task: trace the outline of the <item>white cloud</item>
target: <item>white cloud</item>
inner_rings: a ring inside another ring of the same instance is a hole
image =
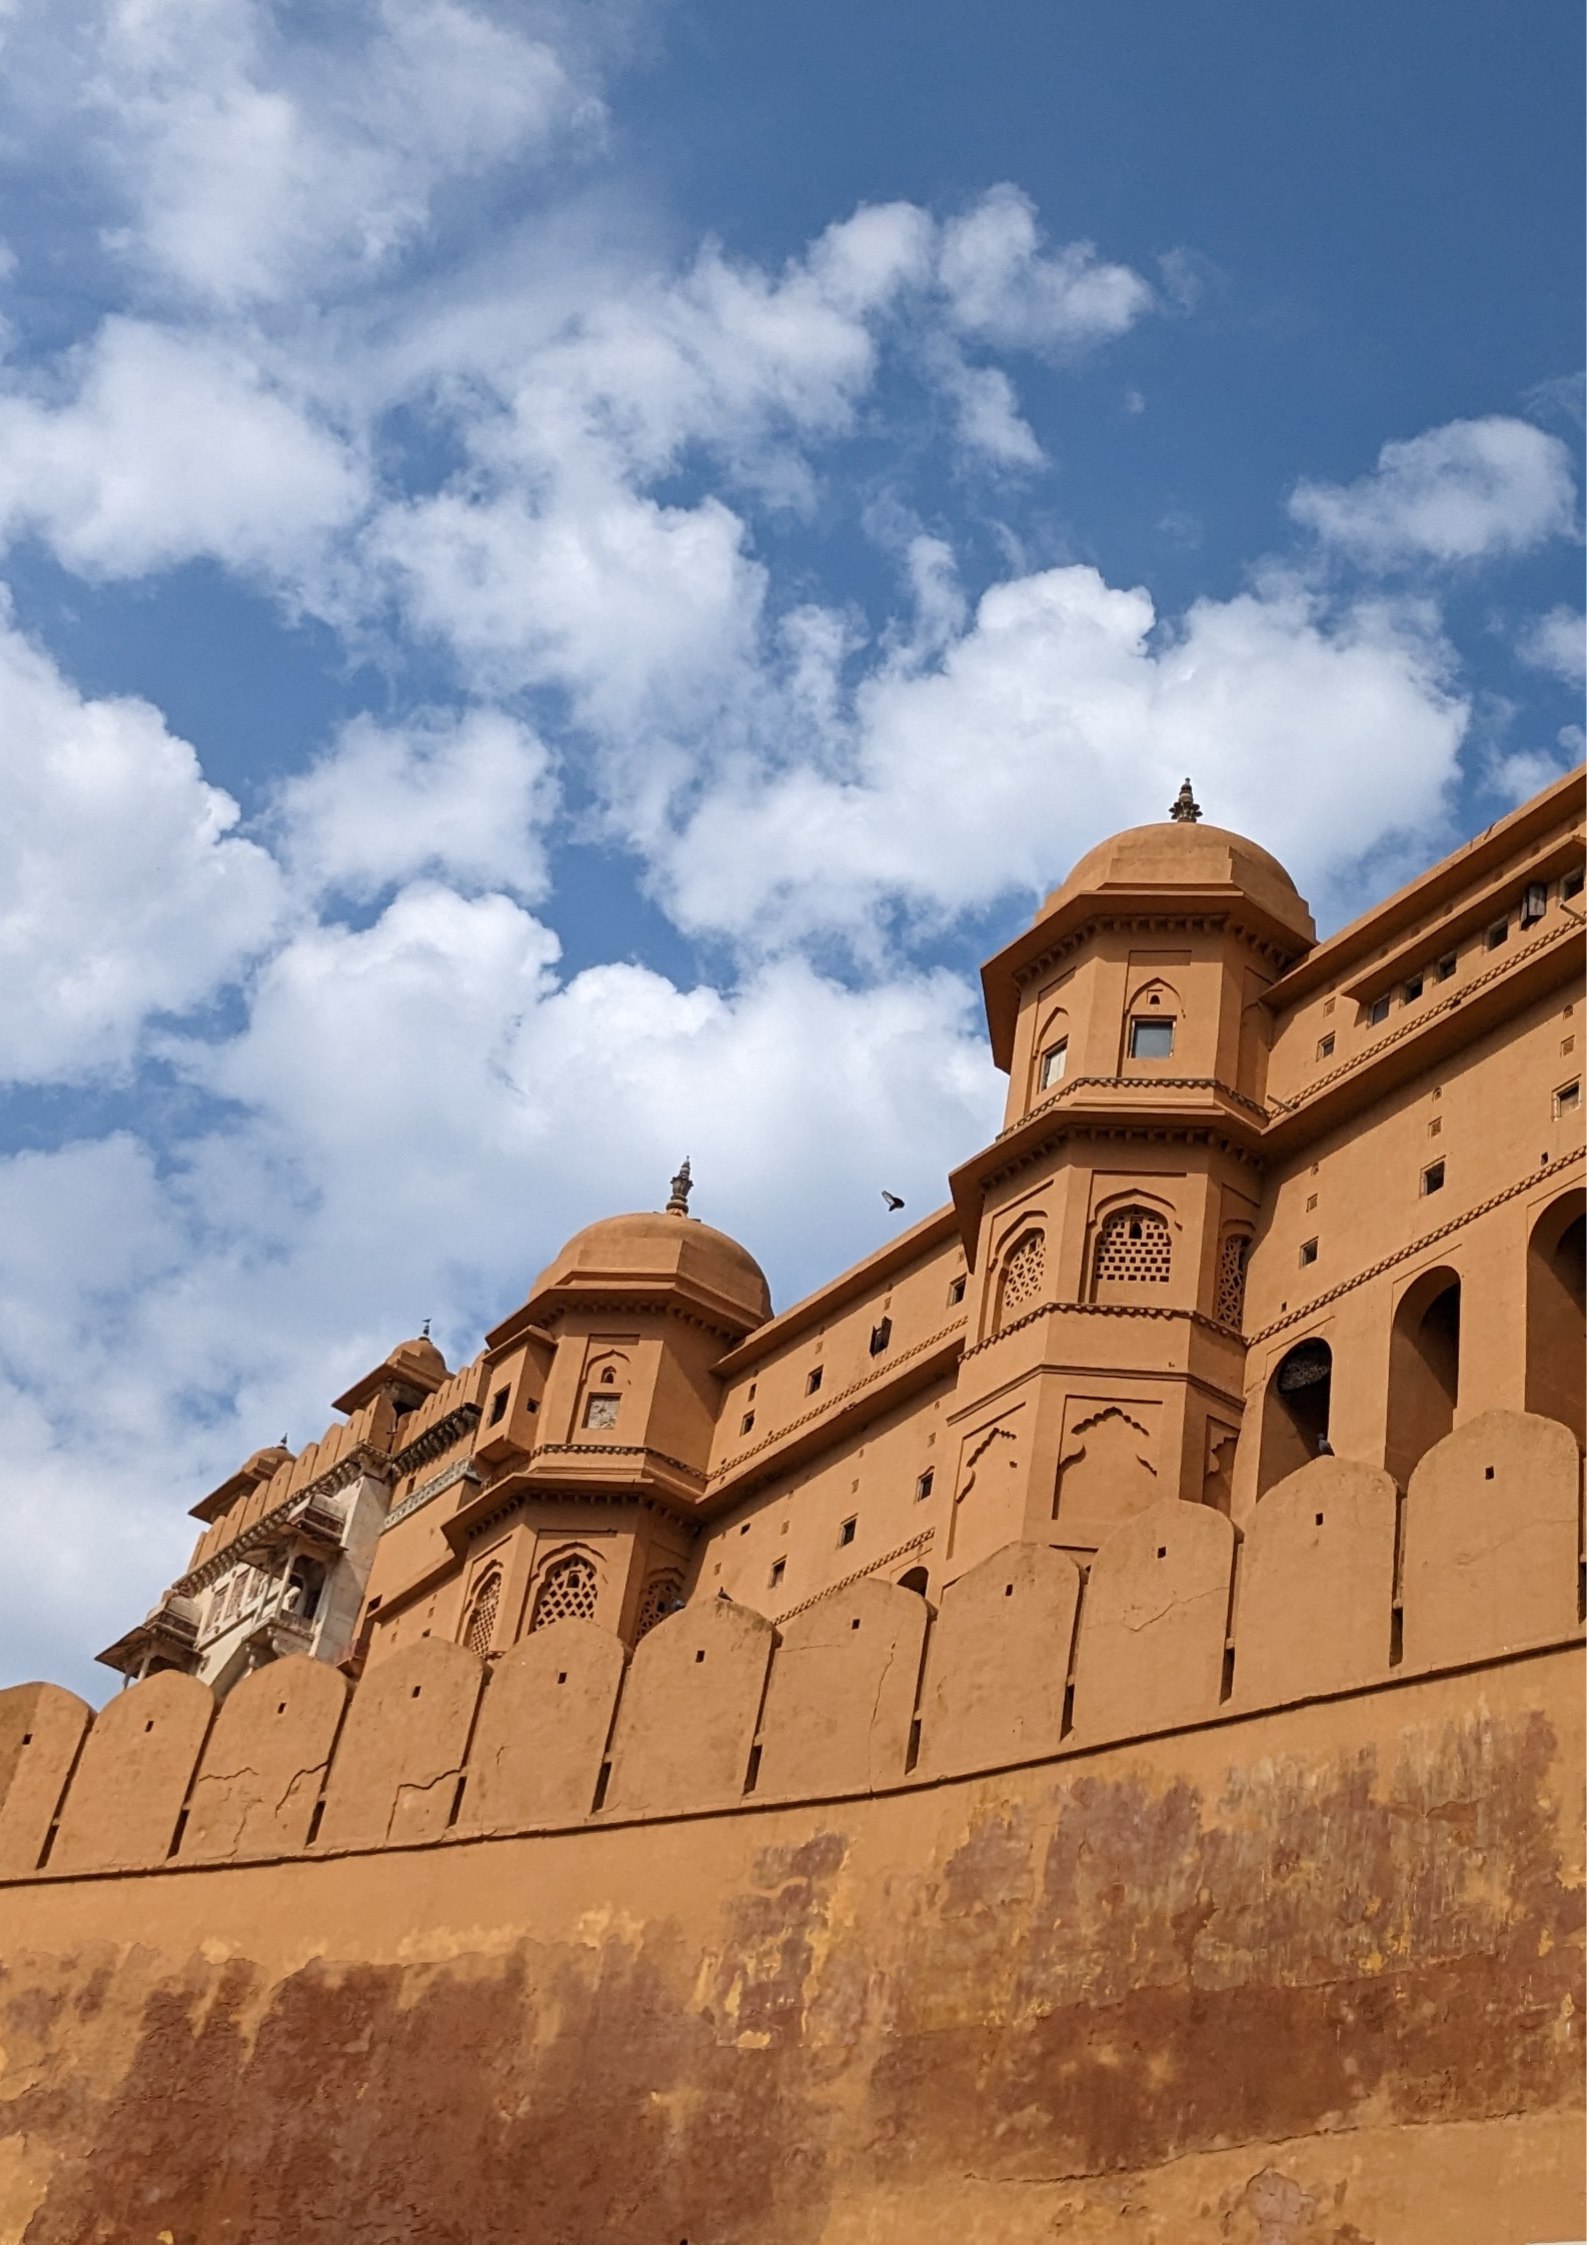
[[[328,14],[316,33],[300,22],[289,36],[279,11],[251,0],[103,0],[73,12],[96,151],[125,198],[129,218],[116,243],[149,272],[203,299],[228,305],[278,298],[314,279],[353,280],[376,271],[426,227],[440,185],[543,147],[559,129],[599,120],[592,96],[549,45],[453,0],[357,0]]]
[[[1517,651],[1524,663],[1552,674],[1567,684],[1580,688],[1587,680],[1587,619],[1579,612],[1561,604],[1534,620],[1521,635]]]
[[[364,899],[425,874],[442,875],[468,888],[500,887],[532,902],[547,886],[543,828],[556,799],[548,753],[539,736],[498,710],[476,709],[460,716],[418,712],[399,727],[385,728],[364,717],[347,725],[328,754],[281,786],[276,804],[286,859],[297,879],[315,893],[333,891]]]
[[[59,403],[15,389],[0,395],[0,532],[37,531],[67,566],[88,575],[135,576],[200,555],[211,555],[236,568],[295,575],[319,543],[354,517],[364,499],[364,475],[357,451],[269,379],[249,354],[218,340],[118,318],[107,321],[71,363],[72,394]]]
[[[1440,831],[1467,711],[1449,685],[1452,658],[1429,611],[1405,604],[1363,604],[1333,614],[1296,585],[1276,578],[1263,593],[1195,604],[1178,626],[1161,626],[1146,593],[1110,588],[1094,569],[1074,565],[1000,583],[981,597],[972,623],[924,667],[915,648],[875,668],[855,692],[847,730],[786,769],[733,757],[674,837],[664,859],[670,907],[683,925],[775,944],[834,929],[874,943],[878,918],[896,902],[934,922],[1015,889],[1040,893],[1101,833],[1157,817],[1187,769],[1214,820],[1260,835],[1327,904],[1330,889],[1373,848]]]
[[[1151,287],[1129,267],[1100,260],[1092,243],[1072,242],[1044,252],[1034,203],[1019,188],[1005,183],[986,194],[973,209],[943,227],[937,273],[953,324],[964,333],[994,345],[1054,353],[1122,334],[1153,306]]]
[[[1527,422],[1501,416],[1451,422],[1409,440],[1385,443],[1373,472],[1348,485],[1301,482],[1288,503],[1292,517],[1349,558],[1366,566],[1391,568],[1415,561],[1455,564],[1526,551],[1574,531],[1575,486],[1566,445]]]
[[[193,1007],[226,982],[271,938],[282,910],[278,869],[262,849],[229,833],[238,816],[236,803],[204,781],[191,747],[168,732],[158,712],[142,700],[83,698],[43,655],[0,621],[0,705],[5,711],[5,816],[0,822],[0,1081],[48,1081],[123,1066],[131,1059],[148,1014]]]

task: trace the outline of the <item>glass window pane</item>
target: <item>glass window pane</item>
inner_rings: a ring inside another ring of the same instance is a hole
[[[1162,1059],[1171,1056],[1173,1045],[1173,1020],[1153,1020],[1139,1019],[1132,1022],[1130,1038],[1130,1057],[1137,1059]]]

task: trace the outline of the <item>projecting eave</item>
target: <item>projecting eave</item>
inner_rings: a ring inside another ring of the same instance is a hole
[[[1105,1096],[1097,1096],[1083,1080],[1047,1100],[949,1174],[950,1191],[972,1270],[986,1191],[999,1178],[1071,1139],[1090,1139],[1099,1135],[1153,1137],[1209,1134],[1255,1158],[1264,1138],[1265,1113],[1253,1103],[1210,1079],[1175,1088],[1145,1081],[1108,1083]]]
[[[1066,900],[1008,944],[983,966],[981,976],[991,1049],[995,1064],[1007,1074],[1012,1064],[1016,1024],[1022,988],[1039,966],[1088,928],[1107,922],[1213,919],[1238,927],[1274,955],[1281,970],[1286,970],[1311,947],[1295,928],[1235,886],[1221,883],[1196,887],[1174,884],[1103,887]]]

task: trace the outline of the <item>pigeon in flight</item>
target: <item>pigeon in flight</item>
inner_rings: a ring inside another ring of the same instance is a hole
[[[890,1212],[896,1212],[904,1208],[905,1204],[904,1200],[899,1196],[886,1189],[882,1189],[882,1196]]]

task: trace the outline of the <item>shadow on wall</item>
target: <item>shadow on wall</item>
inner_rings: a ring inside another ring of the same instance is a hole
[[[1537,1415],[1494,1410],[1435,1440],[1412,1468],[1403,1500],[1389,1474],[1332,1456],[1313,1457],[1266,1491],[1242,1540],[1223,1513],[1170,1499],[1134,1516],[1104,1542],[1084,1576],[1066,1552],[1040,1545],[1010,1545],[947,1587],[936,1616],[916,1590],[868,1576],[808,1608],[782,1631],[744,1605],[704,1600],[659,1622],[632,1653],[589,1621],[566,1619],[525,1638],[490,1671],[467,1645],[424,1639],[377,1666],[352,1693],[327,1666],[297,1655],[257,1671],[217,1708],[207,1687],[187,1675],[159,1673],[125,1691],[101,1712],[47,1683],[0,1692],[0,1876],[12,1879],[358,1850],[579,1823],[723,1811],[753,1798],[816,1799],[989,1770],[1560,1642],[1581,1624],[1581,1451],[1570,1427]],[[1422,1353],[1417,1425],[1432,1425],[1443,1406],[1444,1287],[1407,1296],[1407,1344]]]

